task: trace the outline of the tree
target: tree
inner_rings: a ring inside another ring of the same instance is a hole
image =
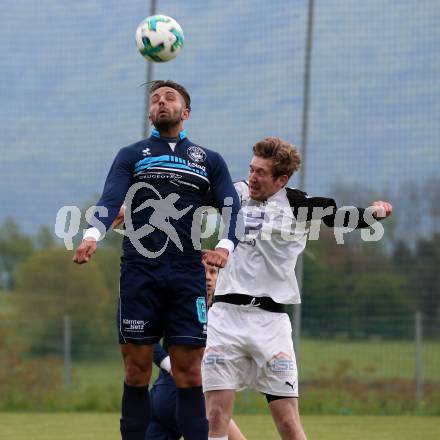
[[[433,233],[440,233],[440,177],[434,176],[427,180],[424,186],[425,192],[427,196],[428,207],[428,211],[431,217],[432,229]]]
[[[62,249],[51,249],[35,253],[19,267],[15,275],[16,288],[19,293],[17,303],[18,319],[23,319],[23,326],[33,330],[29,336],[32,340],[34,352],[45,353],[59,353],[62,337],[63,315],[70,315],[72,324],[72,338],[74,352],[79,353],[82,345],[102,343],[109,340],[114,332],[114,306],[117,301],[116,297],[111,295],[99,264],[93,261],[86,265],[80,266],[73,264],[71,254]]]
[[[440,266],[440,234],[437,233],[427,238],[419,238],[416,243],[414,251],[412,250],[406,241],[400,240],[396,245],[393,254],[394,263],[396,267],[409,281],[412,294],[414,296],[417,307],[423,314],[425,325],[425,334],[436,334],[436,328],[440,323],[440,273],[438,269]]]
[[[415,307],[415,302],[406,277],[392,272],[378,272],[353,277],[352,289],[348,294],[351,312],[346,319],[350,322],[353,333],[361,337],[376,335],[395,338],[411,338],[413,327],[412,325]]]
[[[18,265],[34,251],[33,243],[31,238],[23,234],[17,222],[10,218],[7,218],[0,227],[0,288],[10,289],[13,288],[13,281],[14,273]]]
[[[440,267],[440,232],[433,235],[430,239],[424,238],[419,239],[416,247],[413,271],[413,284],[414,292],[418,293],[418,299],[419,307],[423,314],[427,327],[432,329],[435,334],[435,324],[440,324],[440,273],[438,268]]]
[[[37,233],[36,238],[35,236],[36,249],[41,250],[53,248],[57,246],[57,240],[53,232],[53,230],[47,226],[41,226]]]
[[[305,256],[306,260],[304,267],[303,324],[307,333],[318,336],[336,334],[347,334],[358,337],[367,337],[373,334],[389,337],[402,337],[402,325],[408,326],[408,320],[411,320],[414,303],[411,299],[408,277],[397,272],[387,256],[378,252],[366,252],[367,245],[357,248],[337,244],[330,229],[322,229],[320,236],[320,241],[309,241]],[[375,243],[369,243],[371,248]]]

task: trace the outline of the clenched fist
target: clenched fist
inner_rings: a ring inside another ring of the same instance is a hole
[[[202,251],[203,255],[203,260],[206,264],[214,266],[221,268],[224,268],[227,262],[229,252],[227,249],[221,248],[220,247],[214,250],[206,250]]]
[[[372,207],[373,205],[373,215],[376,219],[380,219],[385,218],[390,216],[392,212],[392,206],[390,203],[383,201],[374,201]]]
[[[97,242],[93,239],[89,238],[84,240],[83,240],[76,250],[74,256],[73,261],[78,264],[83,264],[88,262],[91,257],[95,252],[97,247]]]

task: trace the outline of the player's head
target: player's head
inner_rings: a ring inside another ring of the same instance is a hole
[[[218,268],[214,266],[210,265],[203,261],[203,265],[205,266],[206,281],[208,301],[208,306],[212,305],[213,295],[217,281],[218,273]]]
[[[269,137],[256,143],[253,147],[253,156],[249,168],[249,192],[252,199],[260,201],[266,200],[286,185],[289,179],[295,171],[299,169],[301,160],[298,150],[291,144],[277,137]]]
[[[153,82],[150,88],[150,103],[149,116],[150,120],[159,131],[168,130],[181,124],[189,117],[191,106],[191,99],[189,94],[185,88],[176,82],[169,80],[158,80]]]

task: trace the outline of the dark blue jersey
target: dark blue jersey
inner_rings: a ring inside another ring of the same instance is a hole
[[[237,245],[236,228],[240,206],[238,197],[225,162],[218,153],[199,146],[190,141],[183,130],[173,149],[167,139],[162,138],[154,129],[151,137],[121,149],[114,160],[106,180],[103,193],[97,205],[108,209],[108,217],[96,212],[95,218],[104,224],[106,230],[110,227],[126,197],[133,201],[127,206],[126,223],[127,234],[144,226],[139,242],[150,254],[167,248],[163,255],[180,256],[187,258],[199,257],[200,249],[200,206],[213,206],[219,209],[225,222],[230,225],[224,236]],[[139,256],[138,252],[130,239],[125,236],[123,248],[125,256]]]

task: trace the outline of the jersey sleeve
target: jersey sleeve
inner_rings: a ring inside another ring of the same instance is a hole
[[[338,209],[335,200],[331,198],[321,197],[310,197],[306,193],[296,189],[287,188],[287,196],[294,215],[297,219],[301,221],[322,220],[326,226],[334,228],[341,227],[352,227],[356,229],[369,227],[371,224],[365,221],[364,216],[365,208],[350,207],[343,210],[343,216],[338,214]],[[357,220],[356,224],[350,226],[350,219],[353,214],[356,216]]]
[[[94,218],[105,226],[105,230],[109,229],[113,221],[116,217],[122,204],[123,204],[126,194],[132,182],[133,162],[131,151],[127,147],[120,150],[113,161],[105,182],[102,194],[96,206],[106,208],[108,214],[97,212],[94,214]],[[96,224],[90,226],[96,226]]]
[[[243,180],[236,182],[234,182],[234,186],[236,190],[238,197],[239,197],[240,205],[242,204],[242,200],[245,192],[245,190],[248,186],[247,182]]]
[[[170,355],[165,351],[165,350],[162,345],[158,342],[154,344],[153,359],[154,364],[160,368],[162,367],[160,365],[163,360],[164,359]]]
[[[224,160],[220,155],[216,153],[211,183],[211,188],[214,207],[218,208],[222,216],[225,227],[224,233],[222,239],[226,239],[231,241],[235,247],[238,243],[239,239],[243,233],[244,229],[243,219],[241,214],[239,197],[233,183],[227,166]]]

